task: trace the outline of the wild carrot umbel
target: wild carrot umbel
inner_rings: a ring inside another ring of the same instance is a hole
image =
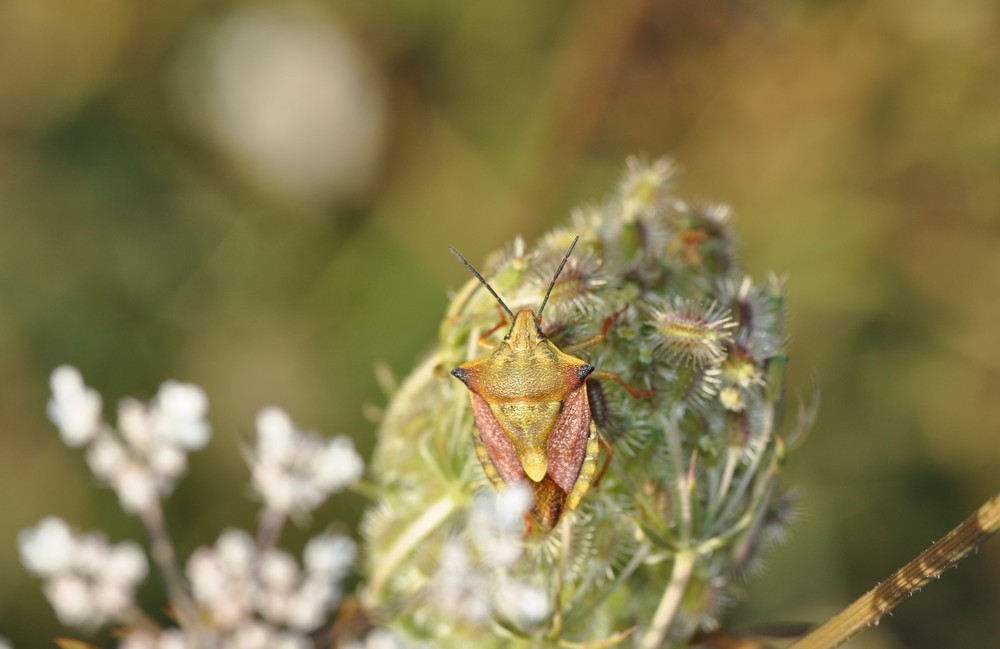
[[[372,469],[379,499],[364,521],[366,568],[361,604],[412,643],[446,647],[498,647],[577,643],[584,646],[682,647],[699,630],[714,628],[731,599],[731,580],[752,569],[761,550],[787,522],[792,499],[777,480],[786,452],[809,424],[809,412],[783,427],[786,339],[782,281],[773,275],[755,283],[735,263],[728,208],[689,204],[673,195],[671,163],[630,161],[618,191],[601,206],[576,210],[569,225],[552,231],[531,248],[519,239],[478,268],[512,313],[540,307],[555,269],[576,236],[580,238],[547,302],[539,336],[562,349],[602,337],[578,354],[587,365],[604,370],[585,383],[591,418],[615,451],[601,453],[600,462],[610,462],[599,483],[554,521],[554,529],[524,524],[523,515],[532,510],[530,486],[542,469],[532,469],[532,480],[502,480],[499,501],[477,458],[477,435],[467,389],[447,373],[482,354],[477,347],[481,335],[495,346],[511,325],[497,327],[497,301],[473,278],[455,295],[441,325],[439,345],[394,393],[381,426]],[[637,400],[606,379],[615,375],[648,395]]]
[[[324,438],[317,433],[299,430],[283,410],[266,407],[257,418],[256,442],[244,452],[252,475],[252,490],[262,504],[256,538],[244,529],[226,528],[212,545],[197,548],[188,558],[177,556],[162,505],[186,469],[188,452],[202,448],[212,436],[206,416],[209,400],[198,386],[167,381],[148,405],[131,398],[120,402],[116,427],[103,422],[100,394],[85,385],[78,370],[64,365],[53,372],[49,414],[67,445],[86,447],[86,459],[96,477],[114,490],[124,511],[141,519],[148,533],[149,553],[163,580],[172,623],[165,626],[139,608],[133,593],[150,568],[139,543],[129,541],[113,545],[100,533],[77,533],[63,520],[51,516],[18,536],[23,565],[45,581],[44,591],[62,624],[89,632],[108,624],[118,625],[119,649],[311,649],[317,645],[312,637],[342,600],[341,584],[350,571],[358,551],[354,541],[340,534],[320,533],[305,545],[301,563],[277,545],[287,518],[314,510],[332,494],[358,482],[363,469],[362,460],[347,437]]]

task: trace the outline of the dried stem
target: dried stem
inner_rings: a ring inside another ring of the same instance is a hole
[[[168,531],[161,503],[157,498],[150,505],[141,511],[141,517],[150,539],[151,555],[164,580],[169,600],[175,610],[179,620],[184,628],[189,631],[193,640],[197,641],[202,631],[196,605],[184,584],[184,579],[177,561],[175,550]]]
[[[265,507],[262,513],[259,525],[256,543],[258,552],[262,553],[275,547],[279,539],[287,517],[285,512],[273,509],[270,507]]]
[[[792,644],[788,649],[829,649],[839,646],[869,626],[878,622],[882,617],[919,590],[932,579],[939,577],[944,571],[955,565],[1000,528],[1000,492],[978,509],[975,513],[885,581],[798,641]]]

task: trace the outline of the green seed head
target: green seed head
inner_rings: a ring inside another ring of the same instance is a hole
[[[517,485],[496,490],[479,464],[468,388],[447,374],[454,367],[485,354],[476,341],[498,323],[495,299],[473,278],[456,294],[441,324],[439,345],[407,378],[392,397],[381,425],[372,469],[378,501],[365,518],[367,570],[361,600],[371,618],[391,627],[410,644],[429,647],[598,646],[683,647],[696,632],[717,626],[733,597],[731,587],[786,518],[774,514],[787,508],[777,477],[787,449],[781,426],[784,368],[786,364],[782,282],[770,277],[761,285],[742,274],[733,257],[729,208],[694,206],[672,195],[674,166],[665,160],[649,164],[630,159],[618,192],[601,206],[576,211],[569,226],[553,230],[532,247],[519,240],[478,269],[511,309],[538,309],[554,271],[574,237],[581,238],[552,291],[541,326],[545,336],[561,349],[597,335],[608,317],[619,314],[602,341],[575,354],[599,370],[616,374],[639,390],[653,389],[653,395],[636,399],[614,382],[587,379],[592,418],[615,451],[602,478],[585,494],[578,509],[565,511],[551,533],[525,523],[531,504]],[[492,336],[495,343],[507,331],[502,327]],[[610,456],[601,448],[599,466]]]

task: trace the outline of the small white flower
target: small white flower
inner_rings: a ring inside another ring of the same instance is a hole
[[[281,632],[276,635],[273,641],[270,649],[312,649],[313,643],[305,636],[298,633],[290,632]]]
[[[226,583],[226,576],[221,567],[214,552],[206,548],[198,548],[189,558],[187,563],[186,572],[191,582],[194,596],[199,602],[210,602],[220,597]]]
[[[333,493],[357,481],[363,472],[363,464],[350,439],[343,436],[327,440],[317,433],[297,430],[285,411],[270,406],[259,413],[257,419],[257,438],[255,448],[247,454],[251,469],[253,488],[263,499],[269,509],[286,513],[310,511],[318,507]]]
[[[211,602],[210,610],[212,622],[220,629],[231,629],[244,622],[254,612],[248,586],[235,583],[231,583],[222,596]]]
[[[551,608],[549,598],[544,590],[522,582],[514,581],[507,581],[501,585],[496,594],[496,607],[499,613],[507,618],[515,621],[521,626],[529,626],[537,624],[545,620],[549,615]]]
[[[263,498],[269,508],[277,511],[290,512],[296,503],[296,491],[294,481],[281,467],[273,464],[265,464],[261,462],[252,467],[252,483],[254,488]]]
[[[159,649],[159,645],[158,638],[150,633],[143,631],[135,631],[127,635],[118,645],[118,649]]]
[[[237,627],[224,642],[223,649],[270,649],[274,631],[270,626],[256,620],[248,620]]]
[[[131,541],[127,541],[117,545],[112,549],[110,558],[103,568],[105,578],[116,583],[129,584],[134,584],[143,580],[148,572],[148,564],[146,556],[139,544]]]
[[[339,596],[332,583],[325,579],[313,577],[304,581],[298,590],[289,600],[286,616],[286,623],[290,627],[304,631],[309,631],[318,627],[323,623],[326,612]]]
[[[257,591],[252,574],[255,551],[253,540],[244,530],[228,529],[220,536],[214,548],[198,548],[189,558],[186,570],[191,583],[194,597],[209,613],[214,624],[221,629],[232,629],[245,622],[252,615]]]
[[[162,631],[158,636],[144,631],[136,631],[131,633],[119,643],[118,649],[190,649],[185,634],[181,629],[173,628]]]
[[[255,542],[245,530],[231,528],[224,531],[220,536],[216,545],[217,552],[222,566],[232,574],[249,575],[256,550]]]
[[[496,566],[511,566],[519,559],[523,551],[522,540],[524,525],[524,517],[531,509],[533,502],[533,495],[529,487],[522,484],[515,484],[499,492],[477,498],[471,514],[470,525],[473,542],[485,564]]]
[[[494,507],[492,512],[495,516],[495,520],[507,530],[511,530],[520,534],[523,530],[524,516],[531,511],[534,504],[534,495],[532,490],[526,483],[516,483],[497,493]]]
[[[117,423],[118,428],[127,444],[133,449],[144,455],[153,442],[152,424],[148,410],[144,404],[133,398],[126,398],[119,402]]]
[[[111,553],[111,550],[105,537],[97,532],[90,532],[77,536],[74,542],[72,566],[75,570],[88,574],[102,573]]]
[[[199,386],[172,381],[167,381],[161,387],[151,406],[154,433],[157,439],[179,446],[187,450],[197,450],[205,446],[211,436],[211,427],[205,419],[208,407],[208,398]]]
[[[96,616],[97,612],[94,608],[90,590],[85,580],[81,577],[74,574],[58,574],[46,584],[44,590],[46,596],[52,605],[57,616],[63,624],[70,626],[80,626],[99,623],[103,621]]]
[[[364,466],[361,458],[355,449],[352,440],[344,436],[338,436],[328,441],[325,448],[317,457],[316,476],[321,485],[330,492],[338,491],[349,485],[358,481],[362,475]]]
[[[381,628],[371,630],[365,639],[364,649],[402,649],[403,646],[392,632],[387,629]]]
[[[136,463],[130,462],[120,470],[112,485],[119,498],[120,506],[128,513],[137,513],[145,510],[154,502],[158,495],[156,481],[149,469]]]
[[[48,403],[48,413],[50,418],[59,429],[63,442],[72,447],[79,447],[90,441],[99,429],[102,404],[100,396],[94,389],[86,387],[79,371],[74,367],[63,365],[54,370],[49,381],[53,394]]]
[[[264,589],[257,593],[256,604],[256,608],[260,615],[269,622],[279,626],[284,626],[291,603],[288,594],[289,593]]]
[[[438,570],[435,576],[433,601],[438,608],[451,616],[474,623],[481,622],[489,618],[492,609],[489,599],[491,585],[484,572],[475,568],[466,545],[454,538],[443,545],[438,560]]]
[[[56,517],[46,517],[36,527],[23,530],[18,534],[18,545],[22,562],[28,570],[39,576],[48,577],[66,569],[70,563],[74,544],[71,530],[66,522]]]
[[[275,407],[269,407],[260,411],[256,419],[257,437],[257,448],[259,460],[264,462],[287,463],[294,454],[296,431],[289,415],[282,409]]]
[[[95,476],[110,483],[128,462],[128,456],[123,446],[116,438],[109,434],[99,434],[87,450],[86,457],[88,464]]]
[[[299,571],[294,558],[289,554],[281,550],[272,549],[265,552],[260,560],[259,571],[260,580],[265,587],[286,592],[292,590],[299,576]]]
[[[308,572],[325,576],[330,580],[338,581],[346,575],[357,556],[357,547],[354,541],[346,536],[335,534],[322,534],[315,537],[308,542],[304,550],[304,566]]]
[[[125,612],[132,602],[132,586],[123,583],[102,580],[93,585],[89,595],[95,610],[103,619],[113,619]]]
[[[184,473],[187,467],[187,453],[180,447],[158,442],[149,452],[147,459],[149,465],[155,474],[170,481]]]
[[[155,649],[189,649],[190,645],[187,641],[186,634],[180,629],[168,629],[161,633],[158,639],[158,643]]]
[[[6,638],[0,637],[0,649],[13,649],[13,646]]]

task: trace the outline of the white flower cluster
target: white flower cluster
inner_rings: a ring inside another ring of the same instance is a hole
[[[215,649],[310,649],[315,645],[308,633],[322,626],[342,597],[341,584],[357,556],[357,546],[348,537],[320,533],[305,546],[301,566],[291,554],[275,547],[288,514],[311,512],[330,495],[360,480],[364,463],[348,437],[325,438],[317,433],[299,431],[284,411],[268,407],[258,415],[256,444],[248,453],[253,485],[266,505],[257,541],[245,530],[227,529],[212,547],[198,548],[189,558],[184,571],[178,565],[158,500],[170,493],[187,466],[187,452],[204,447],[212,433],[205,418],[209,402],[200,387],[167,381],[148,405],[128,398],[119,405],[117,430],[102,421],[100,394],[86,386],[78,370],[65,365],[53,371],[48,413],[68,445],[86,448],[87,461],[95,475],[114,488],[125,511],[141,514],[154,547],[171,551],[154,553],[180,627],[163,629],[136,607],[132,593],[148,571],[146,556],[137,544],[129,542],[112,547],[99,534],[74,535],[64,520],[49,518],[18,536],[22,560],[29,570],[45,579],[45,592],[63,624],[95,628],[110,621],[129,629],[118,649],[187,649],[194,646]],[[359,649],[390,649],[396,646],[393,635],[370,632]],[[1,638],[0,649],[10,649]]]
[[[341,436],[327,439],[315,432],[297,430],[286,411],[271,406],[261,411],[256,420],[257,436],[256,446],[249,452],[253,487],[271,510],[287,514],[309,512],[321,505],[330,495],[358,481],[363,473],[363,462],[349,437]]]
[[[45,579],[44,591],[60,620],[70,626],[98,626],[108,621],[119,620],[132,605],[135,586],[146,576],[148,569],[147,559],[139,545],[130,541],[111,546],[103,536],[95,533],[75,535],[64,520],[48,516],[35,527],[24,530],[18,535],[18,544],[23,564],[33,573]]]
[[[266,549],[259,552],[249,534],[241,530],[231,529],[221,534],[213,548],[200,548],[188,559],[187,570],[195,599],[217,629],[238,631],[246,625],[260,627],[255,621],[258,617],[276,628],[285,627],[294,631],[311,631],[322,624],[328,611],[339,602],[341,594],[339,583],[345,577],[357,554],[356,546],[352,540],[340,535],[323,534],[313,538],[305,547],[302,571],[291,554],[278,549]]]
[[[0,637],[0,649],[13,649],[13,647],[10,643],[6,638]]]
[[[306,633],[322,625],[328,612],[338,603],[341,594],[340,585],[358,553],[353,541],[341,535],[323,534],[313,538],[304,549],[303,571],[291,555],[279,549],[259,550],[250,535],[243,530],[229,529],[222,533],[213,547],[196,549],[187,563],[187,572],[194,598],[211,630],[209,645],[221,649],[311,649],[314,645]],[[118,649],[185,649],[192,644],[187,633],[180,629],[168,629],[157,634],[142,630],[131,633]]]
[[[198,386],[170,381],[163,384],[156,396],[148,406],[133,399],[123,399],[118,408],[118,432],[101,422],[101,398],[94,390],[85,386],[78,370],[69,366],[61,366],[54,371],[51,378],[52,396],[48,406],[49,416],[59,429],[62,437],[71,447],[88,444],[87,461],[94,474],[114,489],[124,510],[130,513],[142,512],[156,499],[172,492],[176,480],[187,468],[187,452],[202,448],[210,440],[211,430],[205,418],[209,400]]]
[[[314,645],[311,641],[300,633],[281,631],[277,631],[264,623],[251,621],[243,624],[221,639],[200,643],[191,639],[183,630],[174,628],[163,631],[156,634],[145,631],[132,632],[118,645],[118,649],[190,649],[194,647],[209,646],[215,649],[313,649]]]
[[[365,637],[363,641],[352,641],[343,645],[343,649],[404,649],[405,645],[399,640],[395,634],[388,630],[383,628],[374,628]]]
[[[483,494],[478,497],[471,511],[469,525],[473,543],[478,554],[486,565],[501,567],[512,567],[521,556],[523,549],[522,541],[524,533],[525,515],[530,512],[534,503],[533,491],[524,483],[514,484],[500,492]]]
[[[78,370],[69,366],[59,366],[50,376],[50,386],[53,394],[48,404],[48,413],[50,418],[57,427],[64,442],[71,447],[78,447],[90,442],[98,432],[101,426],[101,417],[102,401],[100,395],[95,390],[84,385],[82,377]]]
[[[525,484],[515,484],[501,491],[478,497],[471,511],[468,524],[469,536],[466,540],[455,538],[444,545],[438,560],[439,566],[435,581],[435,598],[437,605],[459,619],[474,623],[483,621],[493,613],[514,622],[520,627],[531,626],[545,619],[551,610],[548,593],[537,586],[512,578],[508,569],[517,563],[522,554],[525,517],[533,507],[533,494]]]

